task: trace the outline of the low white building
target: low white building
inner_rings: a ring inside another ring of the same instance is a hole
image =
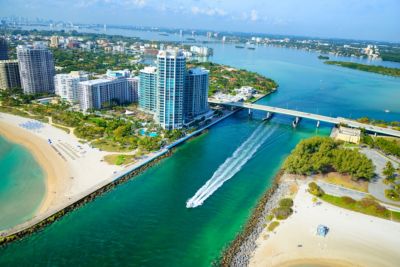
[[[190,47],[190,52],[191,52],[197,55],[203,56],[207,56],[211,55],[211,49],[207,47],[193,46]]]
[[[359,129],[350,128],[342,126],[338,127],[340,128],[334,128],[331,135],[335,140],[339,140],[343,141],[357,144],[360,142],[361,138],[361,130]]]

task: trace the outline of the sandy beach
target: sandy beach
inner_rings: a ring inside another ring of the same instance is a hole
[[[0,134],[12,142],[20,144],[27,148],[33,155],[44,171],[46,176],[46,194],[40,207],[35,214],[34,217],[50,212],[66,204],[75,197],[81,196],[85,192],[89,191],[97,185],[113,176],[124,168],[117,166],[112,166],[103,161],[103,157],[109,153],[90,147],[88,144],[81,144],[76,137],[52,126],[44,123],[37,129],[32,129],[26,126],[33,120],[8,114],[0,113]],[[51,144],[47,141],[51,139]]]
[[[25,147],[32,153],[36,160],[45,172],[46,194],[42,202],[38,213],[41,213],[47,210],[55,200],[62,197],[65,185],[68,181],[68,171],[66,162],[49,146],[49,144],[40,138],[21,129],[10,123],[5,122],[5,120],[0,120],[0,134],[11,142],[19,144]]]
[[[257,241],[258,247],[254,252],[250,261],[250,266],[367,266],[397,266],[400,261],[399,249],[400,245],[400,223],[390,221],[346,210],[324,202],[319,205],[313,204],[311,195],[306,192],[306,185],[302,184],[294,200],[294,207],[295,213],[281,224],[273,233],[263,231]],[[325,238],[316,235],[316,230],[319,223],[328,226],[330,230]]]

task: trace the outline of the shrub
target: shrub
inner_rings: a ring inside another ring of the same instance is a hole
[[[278,220],[284,220],[288,218],[293,212],[293,210],[291,208],[287,207],[280,207],[275,209],[274,208],[273,212],[275,216]]]
[[[308,188],[309,193],[318,197],[322,197],[325,193],[315,182],[311,182],[310,184],[309,182],[309,190]]]
[[[290,198],[284,198],[279,201],[279,205],[280,207],[284,207],[291,208],[293,205],[293,200]]]
[[[274,219],[274,215],[272,214],[270,214],[266,217],[267,221],[272,221]]]
[[[280,221],[274,221],[272,222],[271,222],[267,229],[269,230],[267,231],[271,231],[270,232],[276,229],[276,227],[278,227],[280,223],[278,222]]]
[[[368,198],[364,198],[360,200],[359,203],[362,207],[367,208],[372,206],[377,207],[375,206],[379,205],[374,199]]]
[[[389,160],[386,164],[385,168],[383,169],[383,173],[386,177],[386,179],[391,180],[395,178],[395,173],[396,171],[393,165]]]
[[[394,190],[392,189],[386,189],[385,192],[385,196],[389,199],[396,201],[400,201],[400,194]]]
[[[344,196],[340,198],[342,199],[344,203],[348,204],[352,204],[357,203],[355,202],[357,201],[352,198],[347,196]]]

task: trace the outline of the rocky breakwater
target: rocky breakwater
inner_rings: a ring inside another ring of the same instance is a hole
[[[276,176],[272,185],[261,198],[254,210],[249,220],[243,229],[229,246],[223,253],[221,257],[218,265],[226,267],[239,267],[248,266],[252,254],[255,250],[257,246],[256,242],[262,232],[265,228],[269,221],[267,216],[271,214],[273,209],[279,205],[279,200],[288,195],[290,188],[290,183],[281,179],[284,174],[285,173],[281,170]]]

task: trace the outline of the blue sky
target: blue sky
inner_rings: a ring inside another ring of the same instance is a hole
[[[313,36],[395,41],[400,42],[400,0],[253,0],[94,0],[0,0],[0,16],[8,16],[13,15],[34,18],[38,17],[52,19],[69,20],[73,22],[92,23],[123,24],[142,26],[161,26],[204,29],[238,31]]]

